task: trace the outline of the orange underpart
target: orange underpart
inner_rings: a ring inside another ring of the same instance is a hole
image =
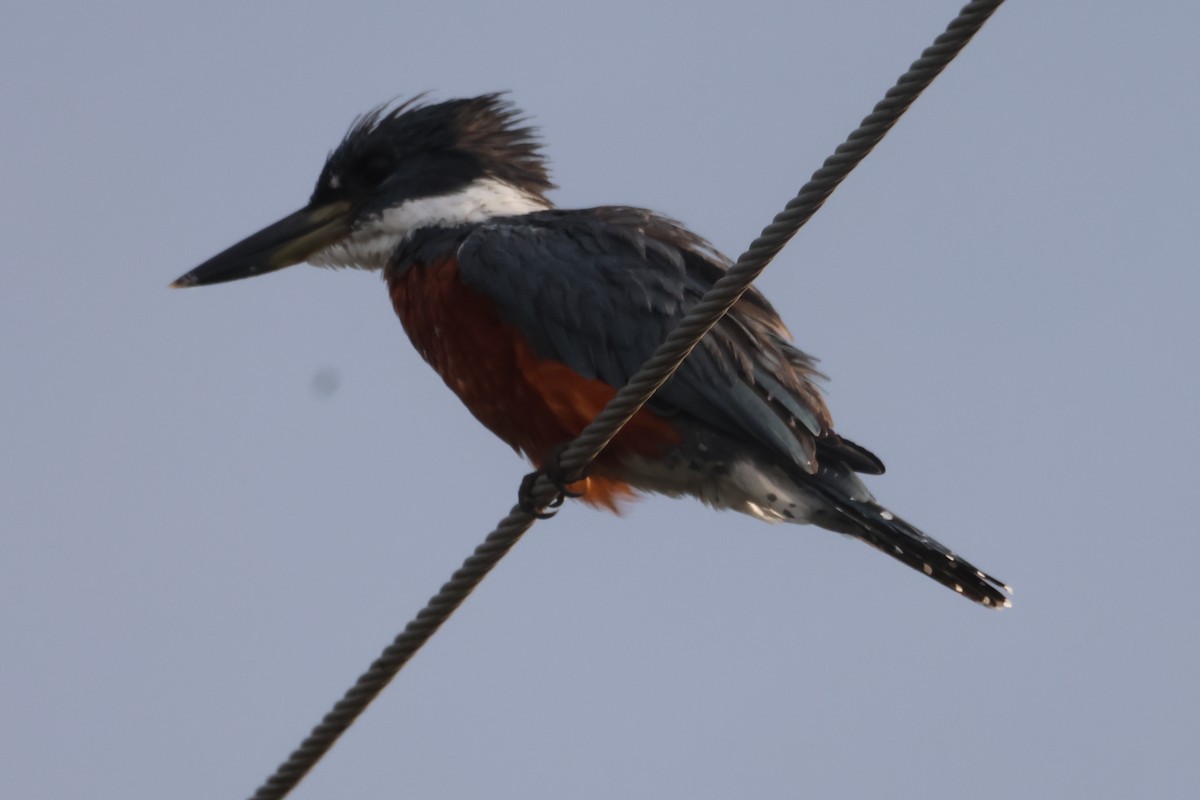
[[[389,283],[394,308],[414,345],[477,419],[508,444],[525,454],[539,467],[555,448],[576,437],[614,395],[617,389],[602,381],[584,378],[563,363],[538,358],[521,332],[501,320],[490,300],[461,283],[454,260],[415,266]],[[632,454],[656,458],[678,443],[679,435],[669,422],[644,409],[616,437],[597,462],[591,476],[569,488],[584,492],[584,501],[617,511],[620,501],[633,497],[634,489],[619,479],[621,457]]]

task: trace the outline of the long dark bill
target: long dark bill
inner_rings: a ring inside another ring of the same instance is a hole
[[[272,272],[304,261],[312,254],[350,234],[351,211],[349,203],[338,202],[322,206],[306,207],[282,219],[239,242],[188,272],[169,285],[173,288],[180,288],[221,283]]]

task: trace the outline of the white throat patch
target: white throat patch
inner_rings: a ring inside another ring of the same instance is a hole
[[[459,225],[482,222],[494,217],[525,214],[548,209],[550,205],[543,200],[500,180],[488,178],[473,182],[460,191],[451,194],[410,200],[366,220],[348,237],[313,254],[308,259],[308,263],[318,266],[351,267],[366,269],[383,269],[396,248],[416,230],[434,227],[454,227]]]

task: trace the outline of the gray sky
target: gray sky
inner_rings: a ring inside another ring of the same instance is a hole
[[[0,299],[0,641],[0,797],[226,798],[248,795],[509,508],[525,465],[474,421],[409,346],[376,275],[303,268],[203,291],[167,291],[167,282],[227,245],[305,202],[325,157],[357,112],[426,89],[439,99],[506,88],[543,130],[564,207],[627,202],[671,213],[736,256],[959,8],[958,0],[818,2],[534,3],[8,3],[0,30],[0,200],[6,262]],[[1199,319],[1196,4],[1063,1],[1007,4],[760,281],[804,348],[821,357],[838,430],[878,452],[890,471],[869,484],[886,504],[1017,588],[1012,612],[988,613],[864,546],[813,528],[774,527],[684,501],[646,499],[621,519],[577,506],[536,527],[303,784],[294,797],[683,798],[766,797],[1185,798],[1200,784],[1200,641],[1191,576],[1200,560],[1196,482]]]

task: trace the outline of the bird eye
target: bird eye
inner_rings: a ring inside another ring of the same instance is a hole
[[[376,156],[365,161],[360,170],[360,180],[369,188],[376,188],[386,181],[392,171],[388,160],[381,156]]]

